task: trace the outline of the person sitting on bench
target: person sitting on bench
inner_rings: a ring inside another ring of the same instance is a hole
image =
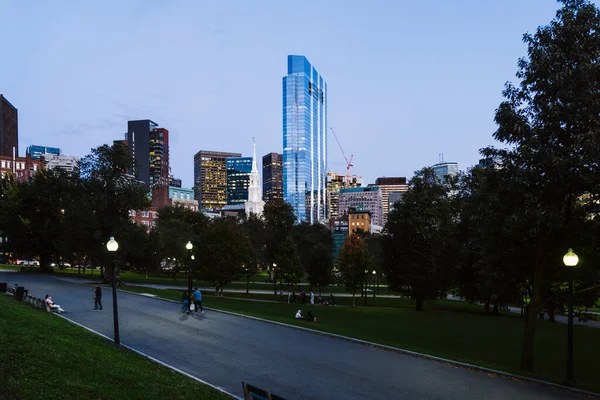
[[[46,304],[50,310],[55,311],[59,312],[57,313],[62,313],[66,311],[60,307],[60,305],[54,303],[52,300],[51,296],[50,296],[47,294],[46,293],[45,300]]]

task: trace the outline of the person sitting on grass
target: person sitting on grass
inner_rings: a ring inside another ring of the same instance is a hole
[[[63,313],[66,311],[60,307],[60,305],[54,303],[52,300],[51,296],[50,296],[47,294],[46,293],[45,300],[45,301],[48,306],[52,311],[56,311],[59,313]]]
[[[307,321],[316,322],[316,318],[315,318],[310,310],[307,313],[307,314],[305,318]]]
[[[295,316],[295,319],[303,319],[301,312],[301,310],[298,310]]]

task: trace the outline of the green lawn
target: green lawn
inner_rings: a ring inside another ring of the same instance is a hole
[[[86,330],[24,303],[18,303],[8,296],[0,295],[0,398],[5,399],[200,399],[231,399],[224,394],[146,359],[131,351],[124,349],[116,349],[112,343]]]
[[[20,266],[14,265],[4,264],[0,264],[0,270],[19,270],[20,268]]]
[[[440,301],[428,306],[426,312],[416,312],[409,308],[364,308],[312,306],[282,303],[271,303],[232,299],[219,299],[204,293],[204,305],[210,307],[334,333],[419,352],[523,375],[519,368],[520,355],[524,324],[522,318],[514,314],[504,313],[500,316],[488,316],[481,314],[481,307],[454,301]],[[555,324],[544,321],[538,321],[535,352],[536,360],[535,374],[524,374],[535,378],[562,383],[566,374],[566,359],[567,325]],[[600,392],[600,369],[597,364],[600,359],[600,329],[575,326],[575,374],[580,388]],[[128,287],[132,291],[156,294],[161,297],[178,300],[182,294],[178,291]],[[296,321],[293,317],[299,307],[305,314],[310,308],[319,322]],[[405,299],[397,299],[409,307],[411,302]]]
[[[128,271],[123,271],[120,278],[126,283],[143,283],[163,285],[170,285],[187,286],[187,274],[180,272],[174,276],[163,273],[157,276],[150,274],[147,278],[144,273]],[[100,270],[89,270],[79,273],[77,269],[71,269],[69,268],[61,270],[55,267],[55,275],[58,275],[88,279],[92,277],[98,278],[100,275]],[[262,272],[250,279],[248,286],[250,290],[264,290],[273,291],[274,287],[273,283],[265,283],[266,277]],[[330,286],[322,289],[323,296],[333,293],[345,293],[345,288],[342,286]],[[238,282],[227,285],[227,288],[234,289],[246,289],[247,284],[244,282]],[[195,281],[194,285],[205,287],[212,285],[202,281]],[[277,290],[282,290],[287,294],[287,288],[283,288],[278,283]],[[382,288],[380,290],[387,293],[387,289]],[[318,293],[318,288],[315,288],[315,293]],[[301,286],[306,290],[307,286]]]

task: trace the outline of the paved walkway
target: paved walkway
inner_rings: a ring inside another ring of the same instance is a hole
[[[188,287],[175,285],[163,285],[139,283],[126,283],[127,286],[145,287],[166,290],[164,289],[177,290],[184,290]],[[594,328],[600,328],[600,321],[583,321],[576,317],[574,319],[574,324],[577,325],[586,326]],[[88,281],[84,279],[63,277],[57,277],[58,280],[74,283],[91,282],[96,282],[91,279]],[[567,324],[568,320],[567,316],[559,315],[555,315],[555,321],[558,323]],[[226,288],[222,291],[225,293],[246,293],[246,289],[238,289]],[[273,294],[273,291],[257,290],[250,290],[250,294]],[[517,307],[509,306],[508,309],[510,312],[520,314],[521,310]],[[207,292],[215,292],[215,287],[202,287],[200,291]],[[351,294],[347,293],[336,293],[333,297],[351,297]],[[462,299],[456,296],[448,295],[447,300],[462,301]],[[399,296],[385,295],[378,295],[378,297],[391,298],[399,298]],[[600,313],[589,312],[592,314],[600,315]],[[548,315],[546,312],[545,318],[547,321]],[[12,272],[10,271],[0,271],[3,272]],[[323,296],[321,297],[325,298],[328,296]]]
[[[216,312],[207,311],[205,316],[186,316],[179,313],[180,305],[119,291],[119,310],[122,342],[175,367],[237,395],[241,395],[241,379],[268,389],[289,400],[312,399],[493,399],[578,399],[583,397],[571,392],[458,368],[446,364],[381,350],[325,336]],[[39,297],[49,293],[67,312],[64,316],[110,337],[113,333],[110,290],[103,297],[105,312],[92,312],[91,288],[79,280],[71,282],[49,276],[7,274],[0,272],[0,282],[16,283],[27,286],[31,293]]]

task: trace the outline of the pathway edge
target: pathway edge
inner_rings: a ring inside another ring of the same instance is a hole
[[[147,354],[141,351],[129,346],[121,342],[121,346],[126,348],[158,364],[170,369],[196,381],[210,387],[231,397],[236,400],[242,400],[244,399],[231,393],[223,389],[203,380],[162,361]],[[93,333],[100,336],[109,341],[114,343],[114,339],[77,322],[61,314],[53,313],[57,316]]]
[[[559,384],[552,382],[497,370],[434,356],[409,350],[368,341],[323,331],[317,330],[252,316],[204,306],[208,310],[221,313],[272,324],[294,329],[303,330],[311,333],[335,338],[363,345],[369,347],[377,348],[402,354],[444,363],[466,369],[470,369],[480,372],[496,374],[503,377],[516,379],[533,383],[549,386],[568,391],[589,396],[600,398],[600,393],[596,393]],[[155,299],[173,303],[180,304],[179,301],[158,297],[154,297]],[[122,292],[145,297],[140,293],[117,289]]]

